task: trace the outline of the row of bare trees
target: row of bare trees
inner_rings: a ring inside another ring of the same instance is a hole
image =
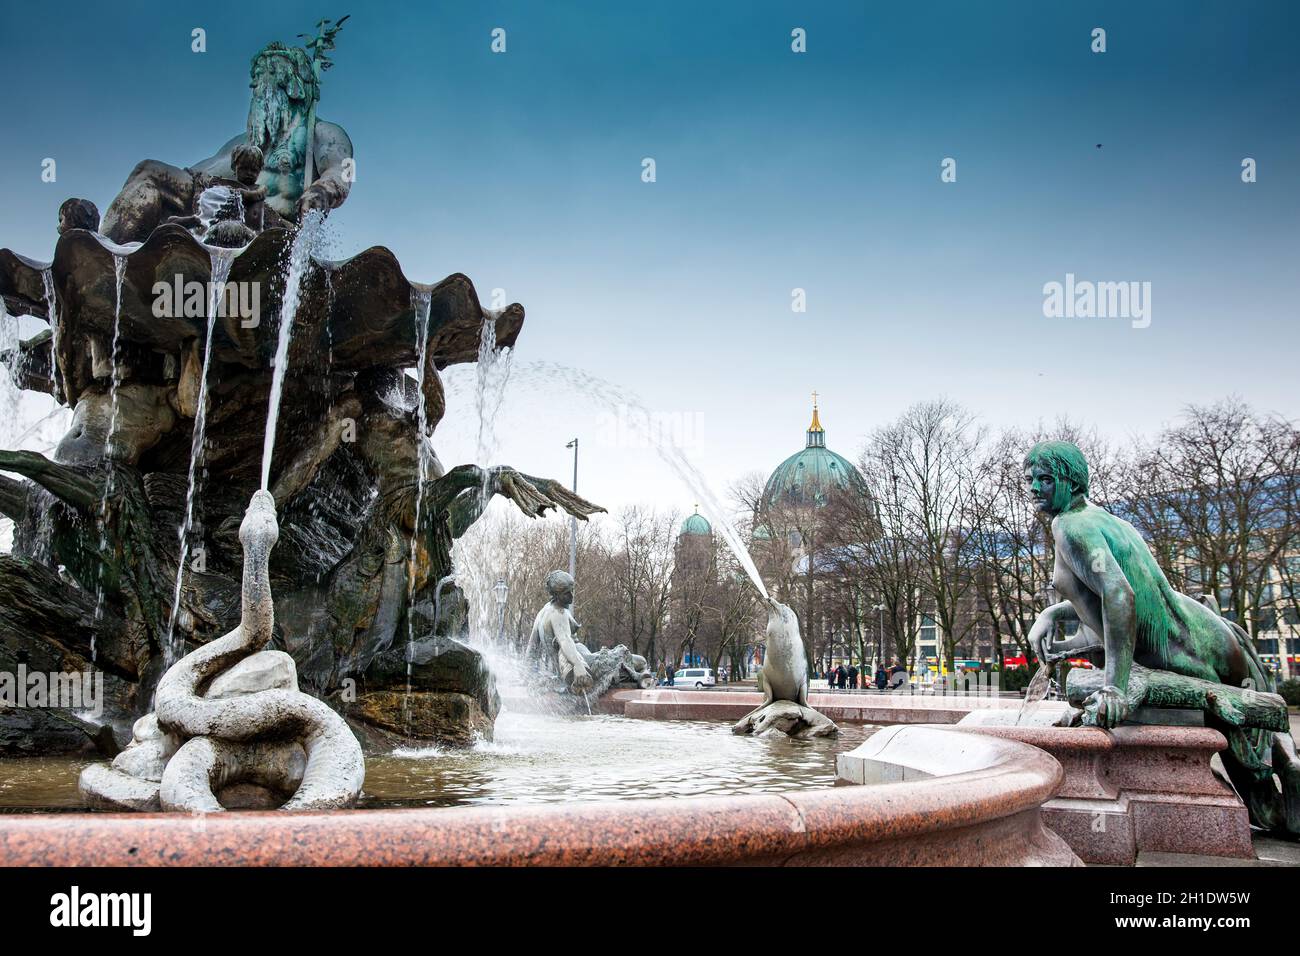
[[[918,637],[933,637],[939,661],[1029,656],[1026,636],[1045,600],[1053,563],[1050,535],[1027,498],[1022,459],[1035,441],[1068,439],[1082,447],[1090,463],[1092,500],[1135,523],[1178,590],[1216,595],[1224,612],[1247,627],[1268,654],[1280,628],[1285,637],[1300,618],[1300,433],[1294,424],[1233,399],[1185,409],[1180,419],[1151,438],[1116,446],[1095,431],[1065,419],[1033,429],[991,429],[959,404],[943,399],[918,403],[872,433],[857,459],[863,485],[813,508],[763,500],[763,475],[748,475],[731,488],[738,526],[760,532],[750,544],[770,590],[799,613],[811,662],[849,656],[861,664],[896,657],[914,666]],[[766,618],[756,596],[718,535],[679,537],[682,514],[631,505],[579,528],[577,614],[591,645],[622,643],[653,661],[681,662],[688,654],[742,674]],[[510,594],[504,616],[509,639],[523,642],[544,596],[545,573],[568,565],[568,524],[562,521],[528,522],[504,511],[471,538],[501,557]]]
[[[1176,588],[1194,594],[1215,593],[1224,611],[1264,641],[1260,649],[1275,654],[1279,628],[1284,639],[1300,618],[1300,433],[1293,422],[1260,412],[1233,398],[1212,405],[1186,407],[1179,420],[1148,440],[1132,440],[1122,451],[1093,430],[1064,419],[1035,429],[990,430],[959,404],[946,400],[920,402],[872,434],[858,460],[864,492],[834,495],[822,509],[769,506],[770,522],[816,557],[792,565],[799,573],[778,584],[801,611],[813,656],[824,655],[837,635],[851,634],[862,662],[877,657],[914,661],[918,633],[935,635],[936,655],[943,661],[1028,656],[1027,633],[1046,599],[1053,561],[1049,529],[1033,511],[1026,493],[1022,457],[1037,440],[1068,439],[1083,448],[1091,467],[1091,500],[1130,520],[1145,537]],[[755,482],[742,483],[742,497],[756,505]]]

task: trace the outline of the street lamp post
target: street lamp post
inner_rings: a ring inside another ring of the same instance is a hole
[[[499,611],[498,648],[503,644],[505,619],[509,588],[504,576],[500,576],[493,588]]]
[[[884,659],[883,650],[883,613],[885,609],[885,605],[881,603],[872,607],[872,610],[879,612],[878,638],[877,649],[877,658],[880,666],[883,666]]]

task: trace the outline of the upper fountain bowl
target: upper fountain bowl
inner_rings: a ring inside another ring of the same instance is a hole
[[[118,247],[99,234],[80,229],[68,230],[57,242],[53,262],[47,265],[0,248],[0,294],[9,313],[49,318],[44,273],[48,271],[60,305],[59,362],[65,400],[70,406],[97,377],[94,343],[111,344],[117,307],[116,254],[125,258],[118,329],[121,342],[153,355],[175,354],[204,335],[214,252],[177,224],[157,227],[143,244]],[[516,302],[491,317],[482,307],[471,281],[456,273],[433,285],[410,282],[390,249],[376,246],[339,262],[313,259],[303,281],[294,323],[291,368],[319,367],[328,354],[332,371],[345,373],[414,366],[419,354],[415,300],[422,292],[430,296],[428,353],[436,368],[476,360],[484,318],[494,318],[497,346],[513,346],[524,321],[524,309]],[[214,359],[252,369],[269,368],[275,351],[285,279],[284,263],[294,232],[283,228],[268,229],[235,253],[213,337]],[[23,387],[48,391],[52,336],[28,341],[7,363],[21,371]]]

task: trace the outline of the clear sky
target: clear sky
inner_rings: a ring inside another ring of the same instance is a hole
[[[386,244],[421,282],[465,271],[484,295],[497,286],[528,309],[516,361],[576,365],[634,391],[689,438],[688,453],[719,489],[748,470],[767,471],[802,445],[812,389],[819,390],[829,446],[854,458],[866,434],[914,401],[946,394],[994,424],[1028,424],[1067,413],[1120,439],[1167,423],[1184,403],[1235,395],[1295,417],[1300,189],[1300,5],[1289,2],[1069,2],[785,3],[611,2],[301,3],[115,3],[6,4],[0,11],[0,62],[6,93],[0,166],[0,244],[35,258],[50,258],[58,203],[75,194],[106,208],[134,163],[150,157],[186,166],[207,156],[245,124],[248,60],[265,42],[311,32],[317,18],[350,13],[324,84],[320,115],[347,128],[356,146],[358,182],[331,222],[337,255]],[[520,379],[501,407],[497,457],[539,474],[569,475],[568,439],[583,437],[581,491],[609,506],[643,500],[689,509],[693,496],[584,397]],[[1042,287],[1070,273],[1082,280],[1151,282],[1151,326],[1137,330],[1125,319],[1045,318]],[[451,413],[436,442],[446,464],[475,457],[473,372],[454,369]],[[39,181],[43,158],[58,160],[58,183]],[[191,53],[192,28],[207,30],[207,53]],[[1241,182],[1242,158],[1257,160],[1258,182]],[[506,29],[507,53],[490,52],[494,27]],[[793,28],[807,30],[807,53],[791,52]],[[1092,53],[1090,32],[1105,27],[1107,52]],[[940,182],[940,163],[957,160],[957,182]],[[807,312],[792,312],[792,289],[806,290]],[[657,182],[641,181],[645,157],[655,159]]]

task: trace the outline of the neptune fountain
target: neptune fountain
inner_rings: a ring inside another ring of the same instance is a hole
[[[360,788],[361,760],[354,733],[369,747],[410,739],[462,744],[491,734],[499,702],[493,675],[464,638],[465,598],[436,600],[435,587],[451,573],[451,546],[499,495],[533,517],[558,508],[582,520],[600,509],[554,482],[507,467],[442,466],[430,442],[447,407],[440,372],[513,346],[524,322],[522,306],[486,311],[469,279],[457,273],[431,286],[407,280],[392,252],[377,246],[338,262],[321,256],[322,218],[348,198],[352,147],[344,128],[315,117],[321,77],[341,23],[324,22],[304,50],[271,43],[251,61],[252,101],[246,131],[191,168],[149,160],[136,166],[100,223],[96,204],[81,198],[63,204],[53,260],[45,264],[0,248],[1,325],[41,322],[46,328],[5,348],[1,357],[19,387],[47,393],[72,411],[72,426],[51,454],[0,450],[0,487],[0,511],[16,524],[13,553],[0,556],[0,668],[102,672],[106,705],[99,721],[72,710],[0,712],[0,739],[22,738],[31,753],[104,753],[117,763],[91,770],[82,782],[92,804],[210,810],[216,805],[315,807],[348,805]]]

